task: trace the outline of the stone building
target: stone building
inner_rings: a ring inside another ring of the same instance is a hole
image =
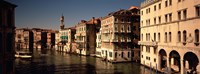
[[[15,39],[15,17],[14,19],[15,15],[15,7],[17,7],[17,6],[6,1],[2,0],[0,0],[0,74],[14,74],[14,61],[15,47],[15,43],[14,45]]]
[[[140,20],[141,26],[141,38],[139,42],[141,46],[141,64],[152,68],[161,71],[165,71],[169,73],[170,74],[176,72],[183,74],[187,72],[194,73],[200,73],[199,57],[200,57],[199,35],[200,24],[200,0],[145,0],[141,5],[141,22]]]
[[[100,25],[100,19],[95,19],[94,16],[91,20],[87,21],[83,20],[76,25],[76,32],[75,36],[76,42],[75,40],[77,47],[77,53],[82,55],[86,55],[95,54],[96,50],[95,52],[96,48],[96,32],[100,29],[98,28]]]
[[[97,32],[99,33],[96,33],[96,53],[95,51],[96,57],[98,57],[102,58],[101,51],[102,53],[101,46],[101,32]]]
[[[22,51],[23,50],[29,50],[29,48],[31,53],[33,49],[33,31],[32,33],[31,29],[25,28],[18,28],[20,29],[16,29],[15,32],[16,33],[15,36],[15,46],[16,50]]]
[[[49,29],[34,28],[33,27],[31,31],[33,32],[34,39],[33,43],[34,41],[33,45],[35,50],[36,49],[46,48],[51,49],[55,44],[55,32],[53,30]]]
[[[101,23],[101,37],[102,45],[101,43],[102,57],[106,60],[107,60],[111,62],[125,62],[135,60],[139,60],[140,58],[140,51],[137,41],[138,43],[139,37],[139,23],[140,17],[139,12],[139,8],[135,6],[133,6],[128,10],[121,9],[115,12],[113,12],[102,18]]]

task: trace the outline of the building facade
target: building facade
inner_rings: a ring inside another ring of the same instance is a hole
[[[95,19],[94,16],[91,20],[87,21],[83,20],[76,25],[76,32],[75,36],[76,42],[75,40],[77,47],[77,53],[82,55],[86,55],[95,54],[96,50],[96,32],[100,29],[96,27],[100,26],[100,21],[99,19]]]
[[[29,52],[29,48],[31,53],[33,49],[33,33],[30,29],[26,28],[18,28],[20,29],[16,29],[15,32],[16,33],[15,36],[15,49],[20,51],[24,50],[28,50]]]
[[[98,57],[102,58],[102,56],[101,51],[102,53],[101,46],[101,32],[98,32],[96,35],[96,57]]]
[[[199,57],[200,57],[199,35],[200,24],[200,0],[145,0],[141,5],[141,22],[140,20],[141,26],[141,38],[139,42],[141,46],[141,64],[145,65],[146,66],[151,67],[160,71],[163,71],[167,69],[169,74],[172,73],[177,72],[182,74],[189,73],[200,73]]]
[[[0,60],[1,58],[0,63],[0,74],[14,74],[14,61],[15,47],[15,43],[14,45],[15,39],[15,18],[14,20],[15,14],[15,9],[16,5],[15,5],[3,0],[0,0]]]
[[[127,10],[122,9],[115,12],[113,12],[102,18],[101,23],[101,37],[102,45],[101,43],[102,57],[106,60],[107,60],[111,62],[124,62],[136,60],[139,60],[140,56],[139,56],[140,51],[138,43],[137,43],[139,39],[139,23],[140,18],[139,13],[139,8],[134,6]]]

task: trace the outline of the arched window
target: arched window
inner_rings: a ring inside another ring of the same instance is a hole
[[[171,36],[171,32],[169,32],[169,42],[171,42],[172,37]]]
[[[167,32],[165,32],[165,42],[167,42]]]
[[[199,30],[197,28],[195,31],[195,42],[198,43],[199,41]]]
[[[181,33],[182,32],[178,31],[178,42],[181,42]]]
[[[117,52],[115,52],[115,58],[117,58]]]
[[[141,41],[143,41],[143,34],[141,34]]]
[[[121,54],[121,58],[123,58],[124,53],[122,51]]]
[[[132,57],[134,57],[134,51],[132,51]]]
[[[128,56],[129,59],[130,55],[130,53],[129,51],[127,56]]]
[[[187,34],[187,33],[184,29],[183,34],[183,42],[186,42]]]
[[[158,41],[160,41],[160,33],[158,33]]]

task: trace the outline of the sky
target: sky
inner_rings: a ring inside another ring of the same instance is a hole
[[[63,13],[64,18],[65,17],[64,21],[65,25],[65,27],[70,27],[74,26],[79,22],[82,20],[88,20],[92,18],[93,17],[97,18],[99,17],[103,17],[107,15],[108,15],[108,13],[116,11],[120,9],[127,9],[131,6],[140,6],[140,3],[144,1],[145,0],[4,0],[10,2],[17,5],[15,12],[15,24],[17,28],[40,28],[49,29],[58,30],[60,26],[60,17],[61,17]]]

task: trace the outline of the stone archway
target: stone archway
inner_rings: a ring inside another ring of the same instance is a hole
[[[176,51],[174,50],[170,52],[169,57],[169,63],[171,67],[171,69],[175,72],[180,72],[181,70],[181,59],[179,53]]]
[[[160,70],[163,70],[166,66],[167,68],[167,54],[165,50],[163,49],[162,48],[159,52],[159,58],[158,56],[159,60],[159,61],[158,65]]]
[[[199,62],[199,60],[196,54],[192,52],[187,52],[184,56],[184,66],[186,70],[191,72],[192,73],[197,71],[197,67]]]

